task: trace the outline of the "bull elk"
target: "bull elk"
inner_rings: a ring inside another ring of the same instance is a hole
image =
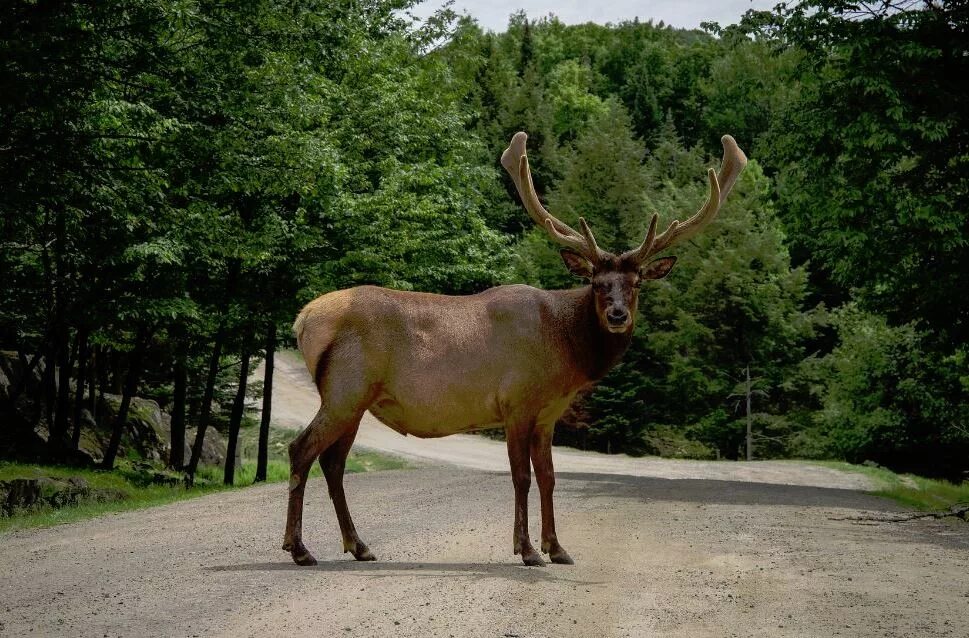
[[[342,486],[345,462],[365,410],[401,434],[427,438],[491,428],[504,428],[515,495],[513,550],[528,565],[543,566],[544,560],[530,543],[527,520],[527,500],[533,464],[540,494],[542,520],[541,549],[553,563],[573,563],[556,536],[552,495],[554,483],[551,444],[555,423],[580,389],[601,378],[617,363],[630,344],[641,282],[666,277],[676,257],[649,258],[697,233],[712,220],[747,162],[732,136],[722,137],[724,153],[719,174],[709,169],[709,198],[696,214],[683,223],[674,220],[664,232],[657,234],[657,214],[653,215],[641,246],[618,255],[600,249],[587,222],[579,218],[580,233],[550,214],[541,204],[533,185],[525,148],[526,134],[519,131],[501,157],[531,218],[562,246],[561,255],[569,270],[590,283],[578,289],[547,291],[524,285],[503,285],[469,296],[447,296],[364,286],[328,293],[309,303],[296,318],[294,332],[321,399],[320,410],[289,447],[291,470],[287,521],[283,546],[299,566],[317,563],[301,541],[304,488],[313,461],[319,459],[341,530],[344,550],[363,562],[376,558],[354,529]]]

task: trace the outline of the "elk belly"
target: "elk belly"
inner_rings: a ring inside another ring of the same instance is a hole
[[[381,422],[396,431],[404,435],[411,435],[421,438],[435,438],[453,434],[478,430],[501,428],[503,425],[491,409],[480,410],[468,409],[467,405],[448,405],[447,401],[410,403],[405,404],[388,394],[383,393],[368,407],[371,414]]]

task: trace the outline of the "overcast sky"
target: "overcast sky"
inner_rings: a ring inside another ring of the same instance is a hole
[[[460,14],[467,13],[474,17],[483,28],[495,31],[502,31],[506,28],[509,14],[524,8],[529,18],[536,19],[552,13],[565,23],[570,24],[592,22],[603,24],[609,22],[614,23],[639,17],[641,21],[661,21],[682,28],[695,28],[705,21],[716,21],[723,25],[736,23],[742,14],[749,9],[771,9],[779,0],[559,0],[555,2],[544,0],[455,0],[454,9]],[[414,14],[421,17],[427,16],[443,4],[443,0],[427,0],[415,9]]]

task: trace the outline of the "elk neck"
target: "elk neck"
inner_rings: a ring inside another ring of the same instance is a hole
[[[633,329],[623,333],[613,333],[603,327],[596,311],[594,295],[590,284],[584,287],[561,292],[567,299],[572,310],[569,323],[568,340],[577,370],[589,381],[597,381],[603,377],[619,362],[631,343]]]

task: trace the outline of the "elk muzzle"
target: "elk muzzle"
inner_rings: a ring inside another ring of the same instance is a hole
[[[611,332],[625,332],[628,328],[630,324],[630,314],[626,308],[619,305],[610,305],[607,309],[605,315],[607,329]]]

